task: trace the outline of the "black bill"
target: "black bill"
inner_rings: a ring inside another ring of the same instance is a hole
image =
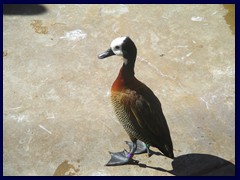
[[[115,55],[113,51],[110,49],[112,48],[109,49],[106,51],[98,55],[99,60],[100,59],[103,59],[110,56]]]

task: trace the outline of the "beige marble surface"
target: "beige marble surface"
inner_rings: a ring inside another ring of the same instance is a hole
[[[232,32],[224,17],[228,12],[223,5],[42,5],[35,8],[20,9],[18,14],[5,13],[3,17],[3,59],[4,115],[3,125],[4,130],[3,169],[4,175],[163,175],[169,176],[176,175],[234,175],[235,153],[235,36]],[[108,151],[117,152],[127,147],[124,141],[129,139],[127,135],[117,120],[111,106],[109,96],[111,85],[115,79],[122,64],[120,57],[113,57],[102,60],[97,60],[97,55],[107,49],[114,37],[129,35],[138,47],[138,53],[135,68],[136,77],[150,87],[160,100],[171,132],[176,159],[173,161],[160,155],[154,155],[148,158],[146,154],[133,156],[140,161],[140,165],[128,165],[116,167],[108,167],[104,166],[110,158]],[[45,8],[45,12],[39,13],[38,8]]]

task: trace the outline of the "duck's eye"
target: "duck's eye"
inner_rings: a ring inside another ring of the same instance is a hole
[[[120,46],[115,46],[115,50],[119,50],[120,48]]]

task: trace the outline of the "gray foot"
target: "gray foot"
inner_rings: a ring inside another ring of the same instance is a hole
[[[125,150],[124,151],[115,153],[110,152],[111,156],[111,158],[107,164],[105,165],[108,166],[114,166],[128,164],[136,164],[139,162],[137,161],[132,159],[132,155],[130,154]]]

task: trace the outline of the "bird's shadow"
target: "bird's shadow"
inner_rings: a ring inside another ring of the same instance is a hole
[[[173,175],[180,176],[234,176],[235,174],[235,165],[232,163],[219,157],[213,155],[205,154],[200,154],[195,153],[191,154],[188,154],[179,156],[175,158],[174,159],[172,163],[172,170],[166,170],[160,167],[155,167],[144,164],[137,162],[136,161],[131,164],[136,165],[142,168],[149,168],[164,172],[167,172]],[[153,153],[156,155],[161,155],[159,152],[159,154]]]
[[[3,7],[3,15],[33,15],[42,14],[47,12],[47,10],[44,6],[36,4],[4,4]]]

